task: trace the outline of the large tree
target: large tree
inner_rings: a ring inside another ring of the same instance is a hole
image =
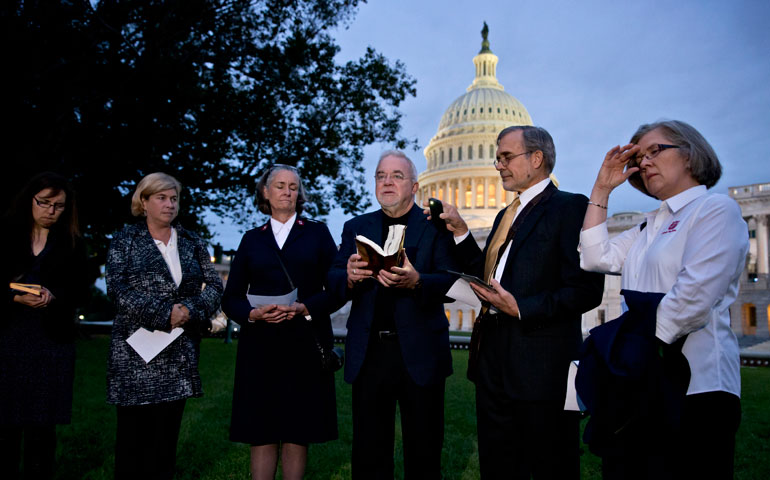
[[[407,95],[415,95],[414,82],[399,62],[392,63],[370,47],[361,58],[340,65],[334,58],[340,50],[330,33],[352,22],[359,0],[138,0],[17,1],[5,1],[0,9],[3,61],[3,113],[8,122],[1,132],[5,175],[0,175],[5,206],[19,184],[40,170],[55,170],[71,178],[78,192],[82,219],[94,251],[104,253],[109,235],[129,220],[129,200],[138,179],[156,170],[176,176],[183,184],[181,220],[201,226],[202,212],[211,211],[236,222],[250,218],[256,175],[272,162],[298,165],[309,189],[308,214],[321,218],[335,206],[349,214],[369,207],[363,180],[363,147],[381,140],[402,147],[408,142],[400,133],[400,115],[397,108]]]

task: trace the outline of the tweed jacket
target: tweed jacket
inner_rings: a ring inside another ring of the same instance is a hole
[[[221,281],[213,267],[205,243],[195,234],[177,226],[177,246],[183,275],[179,288],[174,282],[167,265],[149,232],[144,221],[126,227],[113,237],[108,254],[106,269],[107,292],[116,305],[117,313],[113,326],[107,374],[108,403],[124,406],[152,404],[199,396],[203,394],[198,368],[200,334],[209,324],[209,319],[219,305],[223,289]],[[184,326],[184,333],[147,364],[125,340],[141,327],[151,330],[170,330],[170,312],[176,302],[184,305],[190,310],[190,319]]]

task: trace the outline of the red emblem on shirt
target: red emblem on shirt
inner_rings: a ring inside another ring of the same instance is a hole
[[[304,221],[300,219],[298,219],[296,223],[299,225],[302,225],[300,226],[304,225]]]
[[[676,231],[676,228],[679,223],[679,221],[673,221],[668,227],[662,234],[671,233]]]
[[[261,229],[263,231],[265,231],[267,229],[268,225],[269,224],[266,224],[262,226]]]

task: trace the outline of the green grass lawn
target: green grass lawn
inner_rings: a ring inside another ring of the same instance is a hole
[[[177,479],[248,479],[248,446],[229,442],[228,434],[236,344],[226,345],[219,339],[208,339],[203,342],[200,369],[203,380],[205,396],[187,401],[178,447]],[[58,479],[111,479],[113,475],[115,422],[114,407],[105,403],[105,373],[109,338],[95,337],[79,341],[72,425],[59,427]],[[478,458],[476,444],[474,386],[464,378],[468,351],[453,351],[455,373],[448,379],[446,391],[445,438],[442,462],[445,479],[478,479]],[[736,478],[745,480],[770,478],[770,368],[743,368],[743,418],[737,441]],[[311,446],[306,479],[349,479],[352,435],[351,387],[343,382],[341,372],[337,373],[337,402],[340,437],[337,441]],[[600,461],[584,448],[581,460],[583,479],[600,479]],[[401,478],[402,465],[400,443],[400,429],[397,428],[396,463],[397,478]]]

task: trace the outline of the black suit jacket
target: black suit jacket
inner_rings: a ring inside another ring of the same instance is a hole
[[[407,257],[420,275],[422,286],[415,290],[397,289],[397,297],[394,310],[396,327],[406,368],[412,379],[419,385],[434,384],[451,374],[452,369],[448,338],[448,323],[443,307],[446,293],[454,281],[454,277],[444,271],[457,268],[452,253],[452,238],[448,233],[439,231],[428,221],[420,208],[414,204],[409,214],[404,245]],[[385,288],[374,279],[368,279],[359,283],[352,289],[347,288],[347,260],[356,250],[354,239],[356,235],[363,235],[378,242],[382,234],[383,212],[379,210],[354,218],[344,224],[341,247],[329,273],[329,285],[332,295],[341,299],[352,299],[352,305],[347,324],[345,379],[350,384],[356,379],[364,362],[374,313],[376,293],[378,289]]]
[[[552,183],[546,189],[548,195],[536,204],[522,220],[512,243],[500,283],[503,288],[512,293],[518,303],[521,319],[508,317],[503,320],[511,322],[508,356],[505,361],[479,372],[479,382],[492,382],[493,377],[502,379],[504,389],[511,398],[527,401],[562,400],[565,396],[569,362],[577,358],[582,339],[581,328],[581,314],[600,304],[603,292],[603,275],[584,271],[580,268],[577,247],[587,203],[586,196],[559,191]],[[480,250],[471,235],[457,246],[458,258],[462,259],[466,271],[482,276],[486,249],[498,227],[507,228],[499,225],[503,215],[502,211],[497,215],[484,252]],[[484,350],[484,337],[480,348]]]

